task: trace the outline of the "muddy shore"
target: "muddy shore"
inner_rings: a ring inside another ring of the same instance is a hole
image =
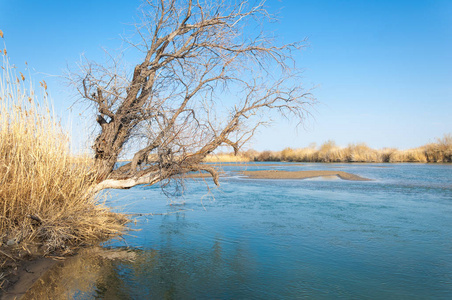
[[[55,259],[43,257],[15,262],[12,262],[6,275],[7,283],[4,289],[0,289],[0,300],[7,300],[20,299],[35,282],[39,280],[44,274],[59,262]]]

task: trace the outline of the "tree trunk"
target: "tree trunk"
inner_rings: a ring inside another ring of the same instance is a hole
[[[108,123],[99,115],[98,120],[102,127],[102,130],[98,137],[97,137],[93,147],[95,152],[95,166],[98,173],[97,181],[100,182],[107,179],[114,169],[116,163],[123,146],[128,135],[128,131],[125,126],[114,121]]]

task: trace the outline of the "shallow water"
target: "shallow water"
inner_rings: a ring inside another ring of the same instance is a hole
[[[109,203],[122,211],[132,213],[166,213],[162,215],[137,217],[131,227],[138,230],[120,240],[110,242],[106,246],[135,253],[133,260],[114,259],[96,266],[96,274],[89,284],[84,283],[83,288],[72,287],[64,293],[78,299],[104,298],[112,299],[287,299],[308,297],[318,299],[346,298],[361,299],[447,299],[452,297],[452,165],[394,164],[259,164],[223,167],[228,177],[222,179],[220,188],[207,191],[204,179],[188,180],[184,197],[166,198],[159,187],[139,187],[129,190],[111,191]],[[248,179],[232,171],[243,170],[341,170],[375,180],[367,182],[346,181],[335,178],[318,178],[314,180],[274,180]]]

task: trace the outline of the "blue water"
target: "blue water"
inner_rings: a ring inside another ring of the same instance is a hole
[[[115,262],[108,278],[103,279],[103,287],[94,287],[87,297],[105,298],[105,288],[112,290],[118,299],[288,299],[303,298],[326,299],[452,299],[452,165],[396,164],[281,164],[261,163],[240,166],[224,166],[227,177],[222,179],[220,188],[215,189],[210,180],[206,180],[211,190],[202,179],[187,181],[184,196],[167,198],[158,186],[137,188],[110,192],[109,204],[126,213],[165,213],[161,215],[136,217],[136,223],[130,224],[133,231],[123,239],[110,242],[105,246],[132,249],[138,254],[134,262]],[[313,180],[276,180],[248,179],[232,171],[243,170],[341,170],[374,180],[369,182],[319,179]]]

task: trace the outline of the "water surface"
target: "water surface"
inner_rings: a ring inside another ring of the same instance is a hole
[[[209,192],[203,179],[188,180],[184,196],[167,198],[158,186],[111,191],[109,203],[122,211],[132,213],[161,213],[165,215],[139,216],[131,226],[135,230],[123,239],[110,242],[105,246],[134,253],[134,260],[97,258],[95,277],[81,288],[73,287],[66,294],[76,298],[135,299],[288,299],[300,298],[331,299],[452,299],[452,165],[396,164],[259,164],[223,167],[228,177],[222,179],[220,188],[216,190],[208,179]],[[273,180],[249,179],[232,172],[238,170],[338,170],[373,179],[368,183],[329,178],[319,178],[312,180]]]

